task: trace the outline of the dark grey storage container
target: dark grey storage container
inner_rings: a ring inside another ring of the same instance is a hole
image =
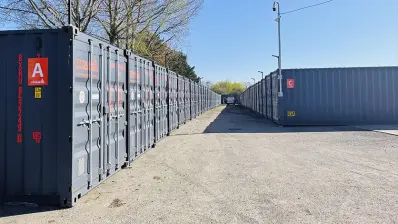
[[[126,163],[126,78],[125,74],[127,62],[123,51],[86,35],[71,26],[60,29],[46,30],[0,32],[0,40],[3,52],[0,56],[0,78],[2,87],[0,93],[0,124],[0,193],[2,201],[39,201],[66,206],[72,206],[83,195],[118,170]]]
[[[167,135],[168,130],[167,107],[167,73],[167,69],[161,66],[154,64],[155,70],[155,126],[155,136],[156,136],[155,140],[158,141]]]
[[[278,97],[279,83],[277,72],[271,74],[272,84],[272,104],[268,108],[272,108],[273,116],[273,120],[282,125],[338,125],[361,124],[386,124],[398,122],[398,67],[363,67],[361,68],[337,68],[303,69],[294,69],[282,70],[282,77],[283,97]]]
[[[186,123],[185,110],[185,78],[182,76],[177,75],[178,85],[177,87],[178,91],[178,115],[179,113],[178,120],[178,124],[181,125]]]
[[[168,126],[169,126],[168,131],[170,132],[178,128],[179,123],[178,116],[179,118],[178,105],[179,107],[178,100],[179,100],[178,95],[178,78],[176,74],[176,73],[169,71],[168,78],[168,101],[169,105],[168,116],[169,117]]]
[[[242,105],[251,109],[256,112],[281,125],[346,125],[369,124],[389,124],[398,123],[398,67],[358,67],[356,68],[329,68],[307,69],[286,69],[282,70],[282,87],[283,97],[278,97],[279,87],[279,83],[278,72],[276,71],[267,76],[261,81],[247,89],[240,97]]]

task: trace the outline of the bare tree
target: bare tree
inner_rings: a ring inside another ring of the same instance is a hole
[[[101,25],[111,43],[125,46],[127,48],[149,55],[164,47],[158,43],[166,44],[173,41],[187,30],[190,19],[195,15],[202,4],[204,0],[103,0],[96,18]]]
[[[80,28],[81,31],[98,36],[104,37],[112,44],[117,44],[118,46],[128,48],[145,56],[153,57],[169,53],[169,46],[173,44],[187,32],[188,28],[188,24],[192,17],[196,15],[204,0],[72,0],[72,18],[73,24]],[[3,21],[11,22],[23,28],[33,29],[40,28],[56,28],[67,24],[67,4],[68,0],[2,0],[0,4],[0,19]]]
[[[0,18],[1,20],[17,24],[19,27],[28,29],[47,28],[55,28],[63,26],[67,24],[68,12],[68,0],[2,0],[0,4]],[[81,31],[86,32],[90,29],[90,24],[97,13],[102,0],[72,0],[72,20],[75,25],[80,28]]]
[[[204,0],[165,0],[161,1],[157,0],[148,0],[152,2],[151,7],[145,8],[139,11],[143,11],[137,17],[137,23],[132,25],[134,26],[133,34],[135,38],[135,42],[140,43],[145,42],[147,50],[151,50],[152,46],[157,44],[159,39],[163,40],[163,44],[170,44],[188,30],[188,24],[192,17],[196,15]],[[137,47],[134,43],[132,47],[134,51]]]

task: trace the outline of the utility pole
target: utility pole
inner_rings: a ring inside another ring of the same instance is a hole
[[[73,0],[68,0],[68,25],[71,26],[72,26],[72,6],[71,1]]]
[[[279,97],[283,97],[282,86],[282,79],[281,62],[281,42],[280,25],[281,17],[280,10],[280,6],[278,0],[276,0],[274,3],[273,7],[273,11],[276,11],[276,6],[278,11],[277,14],[278,16],[276,20],[278,23],[278,39],[279,51],[279,55],[277,56],[273,55],[273,56],[278,58],[278,62],[279,80],[279,90],[278,95]]]

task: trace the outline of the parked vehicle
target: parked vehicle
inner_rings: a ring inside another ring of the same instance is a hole
[[[231,96],[230,96],[226,98],[226,103],[227,105],[234,104],[235,104],[235,97]]]

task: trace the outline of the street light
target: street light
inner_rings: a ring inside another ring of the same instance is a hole
[[[279,89],[278,96],[281,97],[283,96],[282,87],[282,79],[281,62],[281,45],[280,28],[280,19],[281,21],[280,6],[278,0],[275,0],[273,6],[273,11],[275,12],[277,7],[278,12],[278,16],[276,19],[276,20],[278,23],[278,38],[279,52],[279,56],[271,55],[278,58],[278,62],[279,80]]]
[[[257,71],[262,74],[262,80],[264,78],[263,75],[263,71]]]
[[[254,81],[254,85],[256,83],[255,80],[255,78],[250,78]]]

